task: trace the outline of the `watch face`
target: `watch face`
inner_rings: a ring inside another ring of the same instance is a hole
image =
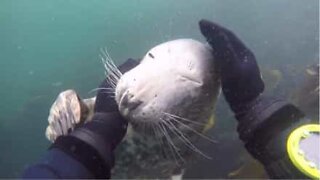
[[[309,132],[311,133],[307,133],[307,137],[301,139],[299,145],[301,151],[304,152],[304,156],[305,160],[309,162],[309,166],[313,168],[320,169],[320,137],[319,132]]]
[[[320,129],[320,124],[311,124],[309,125],[304,125],[294,130],[290,135],[287,142],[287,149],[290,159],[296,168],[309,177],[314,178],[320,178],[320,133],[319,135]]]

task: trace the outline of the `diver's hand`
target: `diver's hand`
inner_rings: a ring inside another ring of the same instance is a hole
[[[110,171],[114,164],[114,159],[113,152],[116,147],[121,141],[126,133],[127,127],[127,122],[120,114],[113,93],[106,93],[106,89],[110,90],[111,86],[108,81],[105,80],[101,85],[97,94],[93,117],[91,121],[75,129],[73,132],[66,136],[59,136],[51,147],[52,148],[58,148],[75,159],[83,165],[93,174],[95,178],[110,178]],[[120,66],[119,65],[119,70],[123,73],[131,69],[136,66],[139,62],[130,59]]]
[[[116,147],[123,138],[126,133],[127,127],[127,120],[122,117],[119,112],[117,104],[114,97],[114,90],[111,85],[110,82],[105,79],[101,84],[97,93],[96,100],[94,108],[94,114],[91,122],[87,123],[77,131],[90,131],[97,135],[101,137],[101,139],[111,146],[112,151]],[[132,59],[128,59],[127,61],[118,67],[121,73],[124,73],[135,67],[139,63]],[[76,132],[72,134],[76,134]]]
[[[115,100],[114,95],[114,90],[110,83],[105,79],[100,85],[97,93],[95,105],[94,110],[96,112],[104,113],[115,112],[119,112],[118,110],[118,106]],[[138,61],[131,58],[129,58],[125,63],[121,64],[118,68],[122,74],[123,74],[133,68],[140,63]]]
[[[199,24],[201,32],[211,46],[213,50],[213,54],[220,71],[222,84],[222,90],[227,101],[231,107],[234,111],[241,105],[251,101],[261,94],[264,89],[264,84],[261,78],[260,72],[254,55],[243,43],[236,35],[229,30],[215,23],[211,22],[207,20],[201,20]]]
[[[117,103],[116,103],[114,95],[114,90],[111,85],[110,82],[105,79],[101,84],[97,93],[96,99],[92,121],[86,124],[82,128],[82,130],[88,130],[100,136],[106,143],[110,145],[112,150],[120,143],[126,133],[127,127],[128,122],[120,114]],[[128,71],[136,66],[138,62],[132,59],[128,59],[127,61],[118,67],[118,68],[122,74]]]
[[[234,112],[239,123],[237,129],[240,138],[245,144],[247,151],[255,158],[263,164],[270,178],[293,179],[297,178],[302,179],[306,178],[305,174],[302,174],[300,170],[302,166],[301,164],[299,168],[293,167],[299,163],[298,160],[293,161],[289,159],[288,152],[293,150],[287,149],[288,137],[297,127],[309,124],[309,120],[303,118],[304,114],[297,108],[293,105],[279,98],[267,97],[261,95],[264,89],[264,84],[262,80],[258,66],[253,53],[229,30],[215,23],[202,19],[199,23],[201,33],[205,36],[207,41],[213,49],[213,54],[215,58],[221,74],[222,89],[226,99]]]

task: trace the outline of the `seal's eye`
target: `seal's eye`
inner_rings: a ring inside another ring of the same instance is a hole
[[[148,56],[154,59],[154,58],[153,54],[149,53],[148,52]]]

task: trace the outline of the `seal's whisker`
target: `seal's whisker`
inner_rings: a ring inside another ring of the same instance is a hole
[[[171,144],[170,148],[171,146],[174,150],[175,154],[176,154],[177,154],[180,159],[184,162],[186,161],[182,158],[182,157],[179,152],[179,150],[173,142],[167,130],[166,131],[166,127],[165,124],[161,123],[159,123],[160,127],[162,127],[163,132],[166,137],[167,141]],[[178,161],[175,156],[174,154],[175,159],[177,164],[180,165],[179,161]]]
[[[122,75],[122,74],[118,68],[117,68],[108,52],[107,48],[105,46],[104,50],[102,50],[101,49],[102,53],[107,61],[107,64],[113,71],[117,76],[117,77],[121,77]]]
[[[218,142],[206,136],[200,132],[198,132],[198,131],[194,129],[182,122],[177,119],[173,118],[169,116],[167,116],[171,118],[171,120],[172,120],[191,130],[193,132],[203,138],[213,143],[217,143]]]
[[[112,74],[110,73],[106,73],[106,80],[109,85],[114,89],[115,89],[117,82],[113,79],[111,78]]]
[[[87,93],[91,93],[101,90],[107,90],[111,93],[115,93],[113,88],[95,88],[91,90]]]
[[[166,141],[167,139],[167,142],[169,142],[167,136],[166,136],[164,131],[162,129],[161,125],[157,123],[155,127],[156,127],[157,130],[158,128],[159,134],[163,134],[163,138],[164,136]],[[172,155],[175,160],[176,164],[179,164],[177,160],[175,152],[172,147],[170,143],[167,143],[167,147],[168,146],[170,151]]]
[[[183,158],[179,152],[180,152],[180,148],[175,145],[173,140],[172,139],[170,135],[170,131],[167,130],[170,130],[170,126],[167,124],[163,122],[165,121],[161,120],[163,121],[158,124],[162,124],[162,125],[164,129],[164,130],[170,139],[173,146],[176,151],[176,152],[181,160],[183,161],[181,162],[185,162],[184,158]]]
[[[203,123],[195,122],[191,120],[185,118],[172,114],[164,112],[162,112],[166,115],[177,119],[188,122],[201,126],[205,126],[205,124]]]
[[[160,143],[158,144],[160,144],[160,148],[162,148],[166,153],[167,151],[165,150],[167,150],[165,146],[165,143],[163,139],[163,136],[159,130],[156,126],[158,125],[156,124],[152,124],[152,127],[155,134],[155,136]]]
[[[106,81],[107,79],[108,84],[110,84],[110,85],[114,90],[116,88],[116,84],[117,84],[114,80],[109,77],[111,76],[107,76]]]
[[[184,143],[188,142],[189,140],[186,138],[185,138],[183,134],[180,134],[181,132],[177,130],[176,129],[175,125],[169,121],[167,121],[164,119],[162,119],[164,124],[165,124],[169,127],[171,127],[167,129],[171,130],[176,136],[178,136],[179,139]],[[187,145],[189,144],[186,144],[189,148],[194,149],[191,147]],[[184,139],[181,139],[182,138]]]
[[[184,134],[185,133],[183,133],[175,126],[176,125],[169,120],[163,119],[162,119],[164,123],[165,123],[169,124],[167,125],[173,128],[169,128],[173,133],[177,135],[180,140],[188,147],[195,152],[199,153],[199,154],[208,159],[213,159],[207,155],[197,148]]]
[[[167,144],[166,144],[169,148],[171,155],[172,153],[171,159],[173,157],[174,160],[177,165],[179,166],[180,164],[178,160],[177,155],[178,157],[180,156],[175,154],[179,154],[178,153],[171,144],[172,143],[169,143],[168,137],[164,134],[166,133],[162,133],[166,136],[164,136],[165,138],[166,141],[167,139]],[[160,130],[162,129],[160,128],[159,128]]]
[[[119,80],[122,75],[122,74],[118,68],[116,66],[108,53],[107,49],[105,48],[106,49],[101,49],[102,56],[101,54],[100,57],[102,61],[105,68],[105,73],[107,77],[108,78],[106,78],[111,87],[115,89],[117,84]]]
[[[109,77],[111,76],[107,76],[106,79],[107,83],[110,85],[113,90],[115,90],[117,82],[114,82],[116,81],[111,78]]]
[[[107,58],[105,55],[99,55],[99,57],[100,57],[103,64],[105,68],[106,72],[107,73],[111,74],[109,73],[114,73],[115,75],[115,72],[113,72],[114,67],[113,69],[112,65],[109,64],[112,62],[109,62],[113,60]],[[103,54],[103,51],[101,51],[102,53]]]
[[[167,138],[163,135],[165,134],[162,134],[160,130],[159,131],[160,128],[156,126],[161,126],[157,124],[153,124],[154,128],[155,128],[156,136],[158,136],[158,139],[160,143],[158,144],[160,144],[160,148],[162,149],[164,154],[162,155],[166,158],[170,158],[170,152],[173,155],[175,155],[172,150],[170,146],[170,144],[166,144],[165,142],[165,138]],[[178,164],[177,160],[174,161]],[[168,148],[169,149],[169,153],[168,150]],[[168,147],[169,145],[169,148]]]
[[[151,126],[153,130],[154,134],[157,139],[160,137],[157,132],[154,124],[151,125]]]
[[[114,66],[109,64],[111,63],[107,60],[104,60],[104,66],[108,74],[108,75],[112,75],[111,77],[115,78],[115,80],[118,80],[122,75],[117,72],[117,68],[114,64]]]
[[[164,149],[165,149],[165,148],[162,137],[164,136],[161,136],[161,135],[155,126],[155,124],[152,124],[151,126],[154,132],[156,138],[159,142],[161,148]]]
[[[142,128],[141,128],[143,132],[144,133],[148,132],[146,131],[147,127],[147,123],[143,123],[141,124]]]
[[[109,79],[114,82],[117,82],[121,76],[119,76],[116,74],[115,73],[112,68],[107,65],[108,63],[109,62],[104,62],[104,66],[106,71],[105,73],[108,79]]]

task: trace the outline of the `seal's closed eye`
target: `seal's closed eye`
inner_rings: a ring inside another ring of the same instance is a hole
[[[154,58],[153,54],[149,53],[148,52],[148,56],[154,59]]]

